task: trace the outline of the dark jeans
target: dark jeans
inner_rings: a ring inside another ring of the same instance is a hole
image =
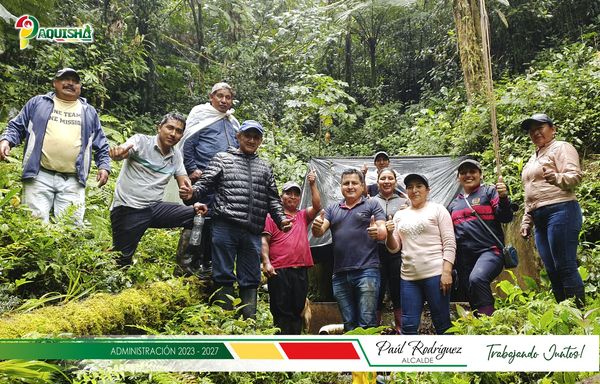
[[[577,257],[578,238],[582,225],[582,213],[577,200],[540,207],[532,212],[535,229],[535,243],[546,270],[551,283],[554,295],[559,302],[565,299],[579,294],[583,295],[584,288],[582,279],[578,272]]]
[[[349,331],[355,328],[360,327],[365,328],[377,326],[376,314],[377,302],[380,284],[380,274],[378,268],[366,268],[368,269],[339,272],[334,273],[332,278],[333,292],[337,302],[344,322],[344,330]]]
[[[380,311],[383,309],[383,303],[386,291],[388,292],[393,305],[393,309],[401,309],[401,303],[400,291],[401,281],[400,275],[401,269],[401,258],[399,254],[393,254],[389,253],[384,244],[378,244],[378,248],[380,264],[380,270],[381,280],[378,301],[377,310]]]
[[[260,283],[261,271],[261,262],[260,258],[261,252],[262,242],[260,234],[254,234],[240,227],[239,225],[230,223],[225,220],[217,218],[212,218],[212,234],[213,280],[218,285],[230,286],[237,281],[240,288],[257,288]]]
[[[504,264],[503,256],[496,254],[490,250],[485,251],[481,253],[473,253],[465,249],[460,249],[457,259],[456,267],[458,274],[458,282],[461,287],[468,294],[468,298],[472,311],[485,306],[494,306],[494,299],[491,288],[491,282],[502,272]]]
[[[417,335],[425,300],[429,303],[432,321],[437,334],[442,334],[451,327],[450,316],[450,293],[443,295],[440,286],[441,275],[437,275],[429,278],[418,280],[402,280],[401,298],[402,302],[402,334],[413,335]]]
[[[301,313],[304,308],[308,290],[308,269],[304,267],[296,268],[282,268],[275,271],[278,274],[268,279],[268,288],[270,299],[270,310],[273,316],[275,326],[281,329],[280,334],[286,334],[297,335],[301,334],[302,328],[302,322]]]
[[[112,226],[113,244],[113,249],[122,253],[118,263],[122,266],[131,264],[134,253],[143,235],[148,228],[174,228],[178,227],[191,228],[193,224],[193,220],[195,212],[193,207],[174,203],[159,202],[147,208],[139,209],[123,206],[114,207],[110,213],[110,217]]]

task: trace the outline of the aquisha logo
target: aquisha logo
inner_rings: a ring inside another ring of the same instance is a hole
[[[85,24],[81,27],[52,27],[46,28],[40,27],[39,22],[34,16],[28,15],[21,15],[15,23],[15,29],[19,30],[20,49],[22,50],[30,46],[30,41],[34,39],[38,40],[53,41],[59,43],[89,43],[94,41],[93,35],[95,30],[88,24]]]

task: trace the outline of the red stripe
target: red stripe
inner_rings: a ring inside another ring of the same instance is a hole
[[[352,343],[350,342],[279,342],[280,345],[289,359],[319,359],[323,360],[334,359],[360,359]]]
[[[469,216],[471,217],[462,218],[464,217],[459,218],[455,218],[453,221],[453,223],[455,226],[467,222],[478,220],[476,216]]]

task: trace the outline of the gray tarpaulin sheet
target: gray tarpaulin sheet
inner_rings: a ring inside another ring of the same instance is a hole
[[[390,157],[390,167],[397,172],[399,185],[404,186],[402,181],[405,175],[412,173],[422,173],[429,179],[431,191],[429,196],[430,200],[447,206],[459,191],[460,186],[457,180],[457,166],[465,157],[454,158],[447,156],[407,156],[405,157]],[[376,171],[372,157],[323,157],[321,158],[313,158],[309,163],[309,169],[316,169],[317,183],[321,196],[321,206],[325,207],[334,202],[338,202],[342,200],[340,185],[340,178],[343,170],[349,168],[360,168],[366,163],[369,168],[366,178],[367,185],[374,184],[376,179]],[[311,248],[331,244],[331,235],[328,230],[322,238],[314,238],[309,230],[309,237]],[[305,208],[311,204],[310,186],[305,182],[303,186],[303,193],[300,207]]]

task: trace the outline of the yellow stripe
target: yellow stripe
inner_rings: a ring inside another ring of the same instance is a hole
[[[230,345],[233,349],[240,359],[262,359],[279,360],[283,359],[282,355],[273,343],[230,343]]]

